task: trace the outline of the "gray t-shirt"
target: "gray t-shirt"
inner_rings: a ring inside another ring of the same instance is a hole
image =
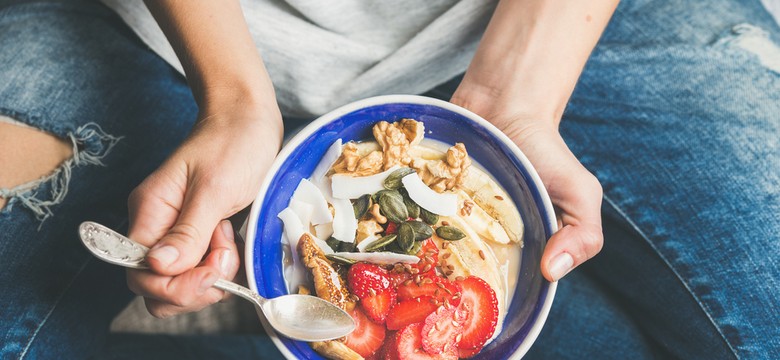
[[[279,104],[286,115],[308,116],[321,114],[346,103],[374,95],[400,93],[422,93],[465,71],[495,6],[495,0],[342,0],[334,1],[312,0],[241,0],[242,6],[252,36],[262,56],[275,87]],[[141,0],[102,0],[117,12],[150,48],[181,72],[181,65],[160,29]],[[230,54],[224,54],[227,62]],[[218,24],[203,24],[210,27]]]

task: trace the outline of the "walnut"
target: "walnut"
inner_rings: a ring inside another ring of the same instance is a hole
[[[375,174],[382,171],[382,167],[383,157],[381,151],[374,151],[362,157],[358,154],[358,146],[353,142],[347,142],[342,148],[342,152],[339,158],[337,159],[332,168],[335,173],[347,173],[353,176],[366,176]]]
[[[362,220],[358,222],[356,241],[358,243],[367,238],[372,237],[384,230],[376,220],[372,219],[370,220]]]
[[[409,151],[410,147],[417,144],[422,140],[424,133],[424,127],[422,123],[411,119],[403,119],[392,124],[384,121],[375,124],[373,128],[373,134],[376,140],[382,148],[382,152],[384,159],[383,167],[385,170],[397,165],[404,166],[408,165],[412,160]]]
[[[434,160],[414,159],[410,164],[418,173],[423,182],[437,192],[454,189],[463,183],[465,177],[468,173],[468,168],[471,163],[464,144],[457,143],[448,149],[444,160]]]

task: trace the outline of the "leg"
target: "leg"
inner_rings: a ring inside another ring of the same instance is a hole
[[[52,175],[33,188],[11,194],[5,207],[0,212],[0,255],[4,260],[0,280],[0,303],[0,358],[85,358],[102,344],[111,319],[130,299],[122,269],[93,260],[79,242],[75,229],[82,220],[95,220],[118,229],[126,227],[126,198],[131,189],[153,170],[184,137],[195,118],[197,109],[184,79],[146,48],[118,18],[97,2],[36,2],[0,6],[0,114],[57,137],[74,150]],[[8,152],[2,152],[3,164],[9,164]]]
[[[608,237],[604,251],[584,268],[611,292],[651,340],[667,353],[683,358],[755,358],[780,353],[780,312],[780,272],[777,267],[780,197],[780,146],[780,78],[777,59],[780,30],[758,1],[673,2],[623,2],[588,64],[568,108],[561,129],[573,151],[604,185],[608,221],[628,229],[619,237]]]

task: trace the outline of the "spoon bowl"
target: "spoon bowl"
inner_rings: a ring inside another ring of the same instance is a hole
[[[261,309],[268,321],[275,330],[291,338],[309,342],[330,340],[346,336],[355,329],[355,323],[351,316],[340,308],[323,299],[313,296],[296,294],[267,299],[246,287],[220,278],[213,286],[236,295],[252,302]],[[100,224],[88,221],[81,224],[79,228],[79,234],[85,247],[98,258],[109,263],[135,269],[150,269],[145,259],[149,248],[130,239]]]

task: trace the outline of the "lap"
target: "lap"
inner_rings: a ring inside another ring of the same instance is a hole
[[[756,2],[716,1],[688,7],[669,7],[662,5],[643,13],[631,8],[639,2],[627,2],[619,11],[585,69],[560,128],[572,150],[601,181],[605,191],[605,203],[617,221],[636,233],[606,240],[605,251],[588,265],[594,276],[623,298],[623,305],[657,343],[680,357],[758,357],[780,352],[780,343],[766,340],[779,338],[780,306],[780,271],[776,265],[780,252],[777,243],[780,226],[776,213],[780,206],[780,108],[780,70],[767,54],[778,54],[778,27]],[[646,247],[652,258],[637,258],[636,247]],[[648,270],[666,267],[662,275]]]
[[[0,255],[4,260],[0,283],[5,290],[0,295],[0,357],[84,358],[99,346],[113,317],[130,299],[122,269],[94,261],[80,243],[76,230],[81,221],[94,220],[119,229],[127,227],[126,200],[129,192],[169,154],[186,135],[196,116],[197,109],[185,80],[140,42],[118,17],[97,2],[34,2],[7,6],[0,3],[0,114],[67,140],[76,152],[55,174],[28,191],[16,194],[0,212]]]

